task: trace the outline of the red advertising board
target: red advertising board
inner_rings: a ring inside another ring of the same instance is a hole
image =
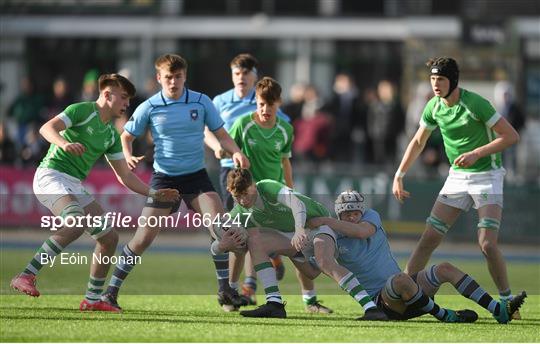
[[[51,215],[49,210],[39,203],[33,192],[32,184],[35,170],[34,168],[22,169],[7,166],[0,166],[0,223],[1,227],[39,226],[41,222],[41,217],[45,215]],[[133,193],[118,182],[112,170],[105,167],[95,167],[83,184],[105,211],[111,211],[124,216],[130,216],[134,219],[140,215],[145,202],[145,197]],[[136,173],[144,182],[149,182],[151,175],[151,171],[141,171]],[[186,221],[182,217],[187,213],[184,204],[180,211],[181,215],[178,224],[178,228],[184,228]]]

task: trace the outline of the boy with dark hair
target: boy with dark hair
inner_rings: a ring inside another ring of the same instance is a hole
[[[427,64],[430,74],[430,80],[434,96],[425,106],[421,119],[419,128],[406,150],[394,178],[392,191],[396,199],[402,202],[411,195],[403,188],[403,177],[423,150],[432,132],[439,126],[442,135],[446,154],[451,165],[447,179],[426,221],[426,228],[405,269],[407,273],[412,274],[424,269],[433,251],[437,248],[462,211],[468,211],[472,205],[478,211],[479,219],[477,230],[478,243],[487,263],[489,271],[502,299],[508,301],[512,297],[504,258],[497,244],[502,215],[503,201],[503,186],[505,171],[502,165],[501,151],[518,142],[520,136],[507,120],[498,113],[488,101],[477,94],[459,87],[459,69],[456,61],[448,57],[439,57],[428,60]]]

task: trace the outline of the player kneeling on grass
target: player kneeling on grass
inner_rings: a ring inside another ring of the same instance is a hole
[[[333,279],[366,310],[363,320],[385,320],[386,316],[378,310],[370,297],[352,273],[337,263],[334,258],[336,251],[335,233],[327,226],[323,225],[313,230],[305,229],[306,220],[316,217],[329,216],[329,212],[324,206],[304,195],[298,193],[281,183],[267,179],[254,183],[250,172],[246,169],[235,169],[228,174],[227,185],[229,191],[238,203],[230,213],[231,218],[240,217],[248,232],[248,246],[258,278],[263,283],[267,303],[253,310],[241,311],[240,314],[247,317],[262,317],[285,318],[286,313],[279,289],[275,271],[270,262],[270,254],[276,254],[288,256],[296,267],[312,280],[322,271],[313,268],[305,257],[314,257],[323,272]]]
[[[354,275],[389,318],[393,320],[405,320],[429,313],[442,322],[475,322],[478,316],[472,310],[455,311],[442,308],[432,300],[442,283],[451,283],[461,295],[472,300],[490,312],[499,323],[508,323],[523,303],[527,293],[523,292],[510,301],[504,299],[497,302],[471,277],[447,262],[434,265],[411,276],[401,271],[391,253],[386,235],[379,215],[374,209],[365,209],[364,196],[356,191],[346,191],[341,193],[335,202],[335,210],[338,220],[330,217],[312,219],[307,223],[311,226],[328,226],[339,233],[337,244],[340,252],[338,262],[353,273]]]
[[[86,190],[81,183],[87,176],[95,162],[105,155],[120,182],[134,192],[162,201],[170,201],[179,199],[179,191],[172,189],[153,190],[131,172],[123,156],[120,136],[110,120],[123,116],[129,104],[129,99],[135,95],[135,88],[129,80],[118,74],[101,75],[98,82],[100,94],[96,102],[86,102],[70,105],[63,112],[47,122],[41,127],[40,132],[51,145],[47,154],[37,169],[34,177],[33,188],[38,200],[56,216],[63,218],[66,223],[75,223],[72,227],[64,227],[45,241],[22,273],[11,280],[11,287],[36,298],[41,295],[36,287],[36,276],[44,264],[53,262],[66,246],[81,236],[85,231],[97,241],[93,257],[109,257],[114,255],[118,240],[118,236],[111,226],[110,219],[102,208]],[[109,259],[92,259],[88,287],[85,298],[80,305],[80,311],[110,311],[117,312],[120,310],[100,300],[109,267]],[[103,221],[91,221],[96,227],[80,228],[78,223],[88,223],[83,217],[88,214],[92,217],[98,217]],[[83,221],[66,221],[69,218]]]

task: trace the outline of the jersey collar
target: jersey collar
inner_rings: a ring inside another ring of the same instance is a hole
[[[184,90],[181,96],[178,100],[166,97],[163,92],[163,89],[160,93],[162,100],[165,105],[169,105],[169,104],[181,102],[188,103],[189,99],[189,90],[185,87],[184,86]]]
[[[234,88],[232,90],[232,102],[245,102],[250,103],[254,102],[255,98],[255,88],[252,89],[245,97],[241,98],[237,95]]]

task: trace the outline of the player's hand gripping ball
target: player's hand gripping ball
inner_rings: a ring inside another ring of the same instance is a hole
[[[233,224],[229,221],[222,221],[219,225],[215,226],[215,233],[219,240],[223,240],[227,231],[230,237],[231,235],[234,240],[239,244],[244,247],[247,245],[248,235],[247,231],[244,227]]]

